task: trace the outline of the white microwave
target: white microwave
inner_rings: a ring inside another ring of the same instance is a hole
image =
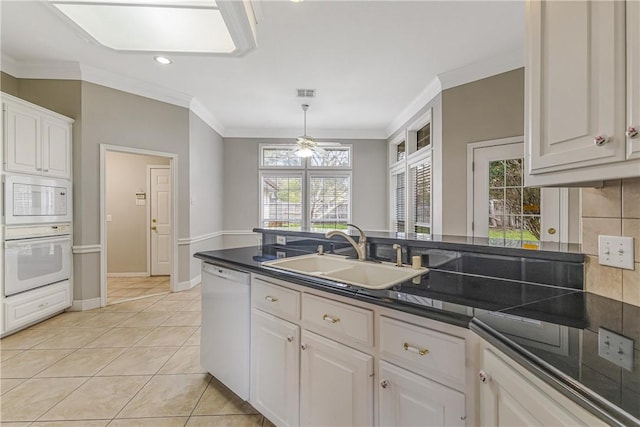
[[[61,179],[21,176],[17,175],[5,175],[4,182],[4,210],[5,224],[9,225],[18,224],[61,222],[71,222],[72,214],[72,190],[70,181]]]

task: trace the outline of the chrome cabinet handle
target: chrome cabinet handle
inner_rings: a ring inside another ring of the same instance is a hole
[[[385,380],[383,380],[380,382],[380,386],[385,389],[389,387],[390,385],[389,381]]]
[[[478,376],[479,374],[479,378],[482,383],[486,383],[490,381],[491,381],[491,376],[484,371],[485,370],[480,370]]]
[[[323,316],[323,320],[329,322],[333,324],[340,322],[340,318],[336,317],[335,318],[328,315],[329,314],[324,314]]]
[[[303,350],[303,351],[307,349],[309,347],[305,344],[302,344],[301,346],[301,350]]]
[[[637,128],[634,126],[629,126],[626,132],[626,136],[629,138],[633,139],[637,137],[639,133]]]
[[[405,342],[403,345],[404,350],[407,351],[411,351],[420,355],[420,356],[424,356],[428,354],[429,350],[425,348],[421,349],[411,345],[409,343]]]
[[[277,302],[278,300],[278,298],[271,296],[268,295],[267,297],[266,295],[264,299],[269,302]]]
[[[607,135],[602,134],[604,135],[599,135],[594,138],[594,142],[596,146],[602,146],[609,142],[609,137],[607,137]]]
[[[287,336],[286,338],[288,342],[293,342],[294,338],[291,336]]]

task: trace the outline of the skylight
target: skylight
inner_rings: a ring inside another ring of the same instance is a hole
[[[215,53],[219,54],[232,53],[237,49],[218,4],[212,0],[76,0],[69,1],[50,0],[53,5],[99,43],[114,50],[147,52]]]

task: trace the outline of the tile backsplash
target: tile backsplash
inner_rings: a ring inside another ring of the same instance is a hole
[[[582,189],[582,210],[581,227],[583,250],[587,256],[585,262],[585,287],[588,291],[640,307],[640,178],[629,179],[606,181],[602,188],[588,188]],[[635,246],[634,251],[635,270],[625,270],[604,266],[598,264],[598,238],[600,234],[609,235],[634,237]]]

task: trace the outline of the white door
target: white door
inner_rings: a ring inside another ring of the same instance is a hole
[[[560,228],[560,196],[561,190],[556,188],[535,188],[523,186],[523,170],[524,146],[522,142],[473,148],[473,210],[472,233],[473,237],[488,238],[490,242],[499,244],[507,240],[517,240],[531,248],[537,248],[540,241],[559,242],[561,237]]]
[[[299,340],[300,332],[298,326],[255,309],[252,311],[251,372],[251,402],[253,406],[275,424],[282,427],[299,425],[299,371],[300,361]]]
[[[171,172],[169,168],[154,168],[150,168],[150,184],[151,198],[150,202],[151,228],[151,275],[170,275],[171,229]]]
[[[379,395],[379,419],[380,426],[396,426],[403,427],[418,426],[422,427],[465,426],[465,398],[464,394],[381,360],[380,364]]]
[[[373,357],[356,350],[305,330],[302,333],[300,407],[300,425],[305,426],[369,426],[373,424]]]

